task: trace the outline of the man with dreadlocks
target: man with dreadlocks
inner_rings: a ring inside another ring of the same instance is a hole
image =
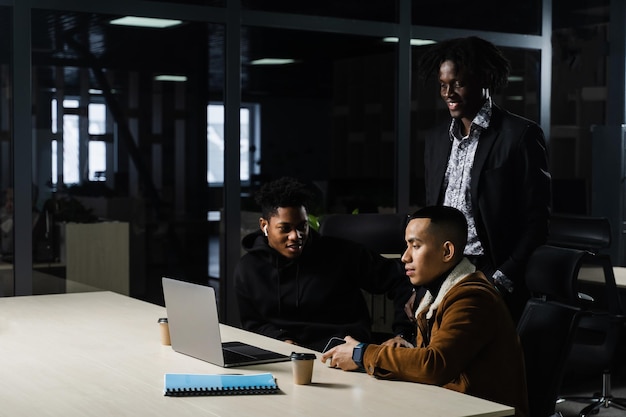
[[[437,75],[441,94],[452,119],[428,131],[425,137],[425,175],[426,205],[443,205],[455,207],[464,213],[468,222],[468,240],[464,253],[493,283],[503,296],[516,323],[529,295],[524,283],[525,265],[534,250],[547,239],[551,196],[551,177],[548,170],[548,158],[544,134],[536,123],[509,112],[493,103],[491,95],[506,86],[510,69],[509,62],[495,45],[478,37],[469,37],[447,40],[434,45],[424,52],[418,64],[418,72],[422,79]]]
[[[397,320],[393,329],[396,334],[415,331],[415,327],[403,312],[404,303],[413,289],[404,273],[404,267],[398,259],[387,259],[351,241],[321,235],[309,227],[307,211],[313,197],[305,185],[290,177],[284,177],[263,185],[255,197],[261,208],[259,230],[242,238],[242,244],[247,253],[239,261],[234,274],[234,282],[241,322],[244,329],[291,343],[321,351],[331,337],[354,336],[366,341],[372,340],[370,315],[362,291],[379,294],[388,292],[396,296]]]

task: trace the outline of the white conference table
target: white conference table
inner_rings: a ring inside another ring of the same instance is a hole
[[[590,266],[586,265],[581,267],[578,277],[579,280],[601,284],[604,284],[605,280],[603,268],[599,266]],[[620,289],[626,289],[626,267],[622,267],[614,266],[613,270],[617,288]]]
[[[165,316],[165,308],[111,292],[44,295],[0,298],[0,417],[84,416],[195,416],[361,416],[406,415],[459,417],[466,416],[513,416],[512,408],[438,387],[414,383],[378,380],[367,375],[329,368],[318,359],[314,366],[313,383],[309,385],[293,385],[290,362],[224,369],[173,351],[170,346],[161,345],[157,318]],[[248,395],[197,397],[164,397],[163,392],[163,376],[167,373],[273,373],[282,392],[275,395]],[[223,340],[240,340],[283,353],[308,350],[222,324]]]

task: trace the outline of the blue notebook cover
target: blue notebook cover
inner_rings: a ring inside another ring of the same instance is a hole
[[[222,374],[188,374],[166,373],[164,377],[164,395],[166,396],[221,395],[260,394],[270,394],[277,393],[279,390],[275,379],[271,373],[251,374],[244,375]]]

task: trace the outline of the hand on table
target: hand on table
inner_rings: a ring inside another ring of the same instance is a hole
[[[352,360],[353,348],[360,342],[347,335],[344,339],[346,343],[336,346],[333,348],[322,354],[321,360],[324,364],[328,360],[330,361],[329,366],[337,368],[340,368],[345,371],[357,370],[358,368],[357,364]]]

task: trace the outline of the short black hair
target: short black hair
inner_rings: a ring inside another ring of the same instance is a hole
[[[461,251],[457,253],[462,254],[467,243],[468,225],[465,215],[459,210],[453,207],[447,206],[438,205],[434,206],[428,206],[420,209],[409,216],[409,221],[416,219],[430,219],[431,223],[430,227],[434,227],[433,232],[444,241],[449,240]]]
[[[278,207],[304,207],[307,211],[312,200],[313,195],[306,185],[291,177],[283,177],[278,179],[264,184],[255,195],[255,200],[261,208],[263,218],[268,219],[277,213]]]
[[[419,59],[417,68],[418,74],[424,81],[430,77],[438,75],[441,64],[445,61],[449,60],[455,63],[458,72],[462,72],[469,77],[481,83],[483,87],[487,87],[493,92],[497,92],[507,85],[511,66],[509,61],[493,43],[475,36],[450,39],[429,46]]]

